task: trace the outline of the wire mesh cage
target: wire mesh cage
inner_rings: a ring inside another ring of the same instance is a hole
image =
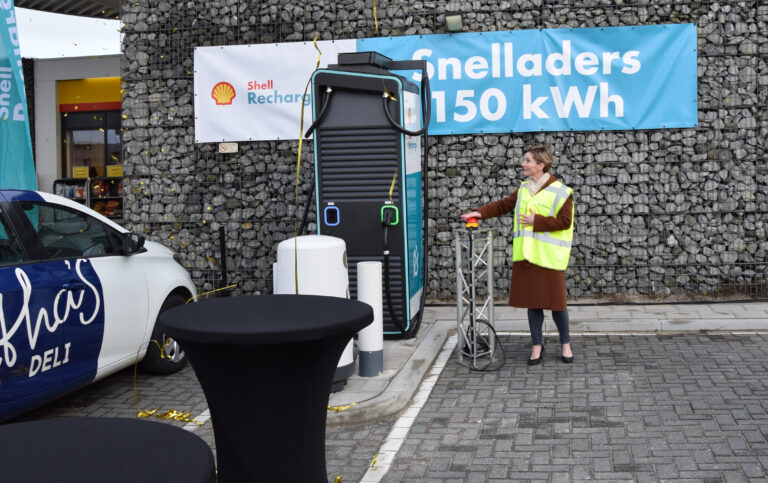
[[[237,294],[271,291],[271,269],[277,242],[294,235],[312,187],[312,145],[305,142],[297,177],[298,141],[241,142],[237,154],[219,154],[215,144],[194,144],[193,57],[195,46],[230,45],[445,33],[445,12],[460,12],[465,32],[695,23],[697,27],[699,125],[694,128],[621,131],[510,133],[430,137],[428,141],[429,211],[426,215],[429,245],[428,300],[453,300],[455,283],[452,231],[460,224],[459,214],[512,193],[522,179],[519,167],[526,144],[547,144],[555,154],[554,175],[575,190],[575,240],[566,280],[571,299],[682,299],[765,298],[768,294],[768,241],[768,168],[765,162],[768,131],[764,102],[768,95],[768,46],[764,26],[768,18],[767,2],[596,0],[454,2],[378,2],[375,17],[372,2],[322,1],[302,4],[283,2],[141,0],[123,3],[123,119],[126,223],[177,250],[202,290],[216,285],[216,259],[218,227],[225,226],[231,280],[238,282]],[[511,215],[487,222],[497,233],[493,243],[496,294],[506,294],[511,263]],[[314,229],[314,210],[309,211],[309,229]]]

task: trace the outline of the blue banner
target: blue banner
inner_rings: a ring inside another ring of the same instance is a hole
[[[427,61],[432,92],[432,112],[429,134],[452,134],[588,130],[624,130],[692,127],[697,125],[697,51],[696,28],[694,24],[598,28],[526,30],[359,39],[357,51],[376,51],[396,60],[422,59]],[[408,72],[410,80],[420,81],[420,74]]]
[[[28,119],[26,115],[27,107],[18,34],[13,0],[0,0],[0,188],[37,189],[37,185]]]

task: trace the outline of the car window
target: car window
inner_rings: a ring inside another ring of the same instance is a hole
[[[121,254],[119,233],[115,230],[92,217],[73,209],[53,204],[33,202],[22,202],[22,208],[37,232],[40,240],[47,253],[47,259],[90,257]]]
[[[0,266],[10,265],[19,262],[24,258],[21,250],[21,244],[13,231],[5,214],[0,207]]]

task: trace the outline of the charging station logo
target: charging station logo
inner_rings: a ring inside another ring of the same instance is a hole
[[[211,92],[211,96],[215,101],[217,105],[232,105],[232,100],[236,97],[236,93],[234,87],[230,84],[226,82],[218,82],[213,88]]]
[[[311,105],[311,95],[307,94],[306,96],[300,93],[287,93],[276,88],[273,79],[268,80],[252,81],[247,82],[247,103],[250,105],[267,105],[300,104],[307,106]]]

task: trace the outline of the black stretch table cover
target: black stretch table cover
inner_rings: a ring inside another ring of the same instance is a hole
[[[161,330],[179,341],[187,354],[208,401],[215,435],[219,482],[243,482],[270,481],[311,483],[328,481],[325,462],[325,427],[328,400],[336,366],[349,339],[373,320],[372,307],[358,301],[340,298],[303,295],[266,295],[220,298],[183,305],[165,312],[159,319]]]
[[[142,420],[114,418],[62,418],[0,425],[0,481],[26,483],[130,483],[160,481],[165,482],[214,483],[216,479],[213,455],[209,446],[198,436],[169,424]]]

